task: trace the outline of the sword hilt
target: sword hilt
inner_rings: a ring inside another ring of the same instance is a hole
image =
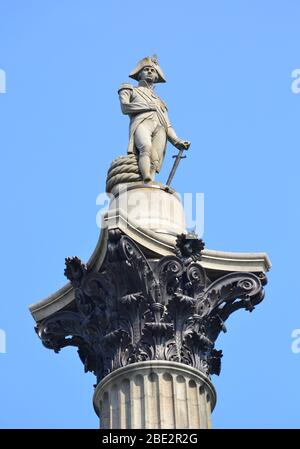
[[[174,158],[183,159],[187,157],[188,156],[183,156],[173,155],[172,158]]]

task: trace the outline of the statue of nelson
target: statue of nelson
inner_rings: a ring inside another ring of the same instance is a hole
[[[135,88],[131,84],[125,83],[121,85],[118,92],[123,114],[129,115],[130,119],[128,154],[135,153],[138,157],[139,168],[144,182],[147,183],[154,180],[155,173],[159,173],[165,154],[167,141],[170,141],[177,149],[189,149],[190,142],[178,138],[170,122],[167,111],[167,105],[154,93],[154,83],[166,82],[164,74],[157,61],[156,55],[141,60],[129,76],[139,82]]]

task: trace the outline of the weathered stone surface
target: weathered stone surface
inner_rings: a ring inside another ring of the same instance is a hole
[[[118,219],[113,223],[114,218],[118,216],[122,217],[123,221],[122,225],[126,234],[126,226],[140,230],[142,232],[147,229],[147,235],[158,242],[161,240],[171,248],[175,245],[177,235],[186,232],[185,217],[183,207],[178,194],[170,189],[166,190],[166,186],[154,182],[150,184],[139,183],[120,185],[114,192],[107,215],[107,219],[110,228],[118,226]],[[155,251],[155,247],[149,240],[148,248]],[[140,243],[144,244],[145,235]]]
[[[149,361],[133,364],[117,370],[106,377],[97,387],[94,394],[94,408],[100,419],[100,426],[104,429],[205,429],[211,428],[211,414],[216,402],[216,395],[215,390],[209,379],[196,369],[175,362],[155,361]]]

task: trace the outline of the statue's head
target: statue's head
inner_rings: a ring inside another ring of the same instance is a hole
[[[158,80],[158,74],[156,70],[153,66],[145,66],[138,74],[137,76],[139,81],[142,80],[144,80],[151,83],[156,83]]]
[[[128,76],[138,81],[143,80],[150,82],[157,83],[166,82],[165,76],[161,68],[158,63],[156,54],[152,56],[146,57],[139,61],[137,65],[134,69]]]

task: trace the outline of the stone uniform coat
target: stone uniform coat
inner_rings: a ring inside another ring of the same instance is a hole
[[[136,130],[140,123],[147,119],[153,119],[160,123],[165,129],[167,136],[168,134],[168,129],[172,127],[168,116],[166,104],[149,88],[140,85],[134,88],[131,84],[125,83],[120,86],[118,91],[122,112],[130,117],[129,135],[128,154],[137,153],[134,143],[134,135]],[[163,159],[163,156],[157,168],[159,172]],[[153,102],[155,105],[155,111],[153,108]],[[150,107],[150,103],[152,103],[152,107]],[[165,147],[163,154],[165,154]]]

